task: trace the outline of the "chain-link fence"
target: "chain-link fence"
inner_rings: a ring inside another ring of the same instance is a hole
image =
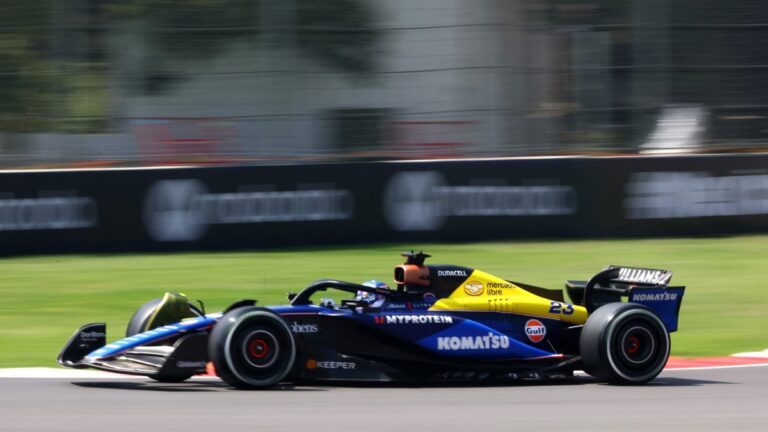
[[[2,0],[0,19],[0,156],[3,166],[18,166],[209,163],[469,157],[680,150],[762,149],[768,140],[768,89],[762,84],[768,77],[768,3],[757,0],[326,0],[111,0],[28,1]]]

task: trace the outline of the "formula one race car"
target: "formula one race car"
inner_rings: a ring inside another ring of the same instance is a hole
[[[407,262],[394,268],[395,289],[330,280],[319,280],[300,292],[289,294],[290,305],[257,307],[254,300],[240,300],[220,313],[206,314],[182,295],[169,293],[140,307],[129,321],[126,338],[106,345],[106,323],[88,324],[76,331],[57,358],[60,365],[77,368],[87,367],[128,374],[144,375],[162,382],[179,382],[205,371],[210,360],[218,376],[233,387],[249,389],[264,388],[283,382],[365,381],[417,383],[452,380],[492,380],[570,376],[578,368],[600,379],[617,384],[642,384],[656,377],[666,364],[670,350],[669,332],[674,332],[685,287],[668,287],[672,275],[670,271],[610,266],[587,281],[567,281],[565,290],[572,302],[565,301],[563,292],[506,280],[471,268],[448,265],[425,265],[426,253],[404,253]],[[330,298],[316,300],[314,294],[330,290],[349,296],[338,304]]]

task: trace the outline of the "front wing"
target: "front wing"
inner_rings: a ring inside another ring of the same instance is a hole
[[[85,368],[89,367],[117,373],[150,376],[156,375],[171,376],[191,375],[204,372],[206,368],[207,336],[204,331],[212,327],[222,314],[212,314],[161,327],[120,340],[106,346],[106,324],[102,323],[87,324],[76,331],[67,343],[57,358],[58,363],[63,366],[75,368]],[[152,345],[175,338],[173,345]]]

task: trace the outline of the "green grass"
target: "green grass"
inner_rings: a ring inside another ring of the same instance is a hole
[[[122,336],[128,319],[137,306],[167,290],[185,292],[191,298],[204,300],[208,311],[215,311],[240,298],[257,298],[262,305],[286,303],[284,293],[298,290],[317,279],[327,277],[360,282],[369,279],[391,280],[393,266],[402,262],[398,254],[412,245],[385,245],[271,252],[205,253],[80,256],[52,256],[0,259],[0,367],[51,366],[60,348],[76,328],[87,322],[104,321],[108,323],[108,338],[112,340]],[[768,236],[743,236],[724,238],[577,241],[552,241],[456,244],[415,244],[435,256],[430,262],[458,264],[475,267],[506,278],[553,288],[561,288],[565,279],[586,279],[609,263],[670,269],[675,272],[674,283],[688,286],[681,311],[680,330],[673,335],[673,355],[690,356],[720,355],[768,348]]]

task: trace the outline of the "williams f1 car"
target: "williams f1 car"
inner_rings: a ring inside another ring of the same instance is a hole
[[[670,332],[676,331],[684,287],[670,287],[671,271],[611,266],[586,281],[568,281],[564,290],[552,290],[507,280],[469,267],[425,264],[426,254],[410,252],[394,272],[395,288],[363,285],[327,279],[317,281],[298,293],[290,293],[288,305],[259,307],[254,300],[239,300],[222,312],[209,314],[182,295],[169,293],[140,307],[129,321],[126,338],[106,344],[106,323],[85,324],[71,337],[57,358],[60,365],[76,368],[90,368],[149,377],[162,382],[179,382],[206,371],[206,365],[211,361],[218,376],[231,386],[247,389],[267,388],[283,382],[304,383],[363,381],[413,383],[458,380],[488,380],[565,377],[580,369],[603,381],[619,384],[642,384],[655,378],[666,364],[670,350]],[[348,297],[338,303],[330,298],[316,298],[329,290]]]

